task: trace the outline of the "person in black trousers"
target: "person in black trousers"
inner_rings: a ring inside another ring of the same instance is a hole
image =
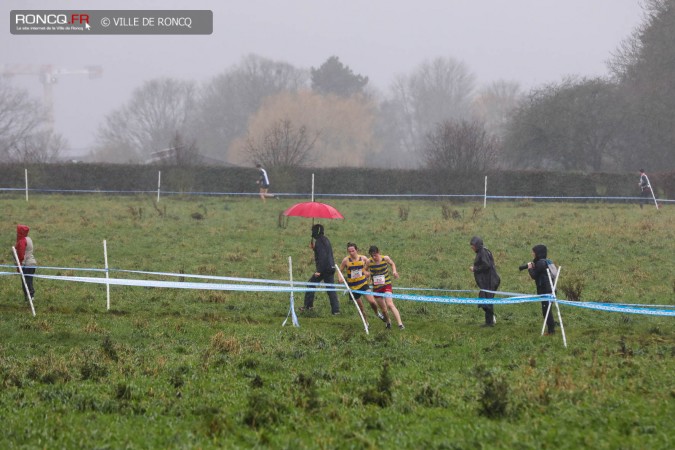
[[[316,270],[308,282],[313,283],[318,283],[323,282],[330,285],[334,284],[335,265],[331,242],[324,234],[324,227],[320,224],[316,224],[312,226],[312,241],[310,245],[314,252]],[[340,311],[339,303],[336,292],[332,290],[327,291],[331,307],[331,311],[333,315],[338,315]],[[304,306],[300,311],[307,311],[313,309],[315,292],[309,291],[305,293],[304,302]],[[331,285],[330,289],[334,288]]]
[[[547,294],[552,294],[552,288],[548,274],[547,247],[541,243],[532,247],[533,261],[527,264],[528,271],[530,276],[535,282],[538,295]],[[553,311],[548,311],[550,302],[547,300],[541,302],[542,314],[546,319],[547,330],[546,334],[550,335],[555,333],[555,322],[553,316]],[[549,313],[547,316],[547,310]]]
[[[15,248],[19,262],[22,266],[21,271],[24,275],[25,283],[25,287],[22,278],[21,284],[26,303],[30,299],[34,300],[35,291],[33,281],[33,276],[36,272],[37,263],[34,254],[34,247],[32,239],[28,235],[30,228],[25,225],[19,224],[17,227],[17,236]],[[17,272],[20,272],[19,268],[17,268]]]
[[[500,278],[496,270],[494,259],[492,254],[488,249],[484,247],[483,241],[479,236],[474,236],[470,241],[471,247],[476,254],[474,262],[470,269],[473,272],[476,283],[480,289],[479,298],[485,298],[487,299],[494,298],[494,292],[487,292],[484,290],[495,291],[499,286],[500,282]],[[491,327],[495,325],[494,304],[481,304],[477,306],[485,311],[485,323],[483,326]]]

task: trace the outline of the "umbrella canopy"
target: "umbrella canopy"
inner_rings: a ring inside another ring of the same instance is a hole
[[[342,219],[345,219],[338,210],[328,204],[317,202],[301,202],[303,203],[298,203],[290,207],[282,213],[286,216],[293,216],[311,218]]]

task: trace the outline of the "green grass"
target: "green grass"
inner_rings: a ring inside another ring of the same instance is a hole
[[[36,318],[23,301],[17,277],[0,277],[0,392],[1,448],[516,448],[673,449],[672,418],[675,414],[675,327],[672,319],[562,308],[569,347],[564,349],[560,336],[540,337],[542,322],[539,303],[497,307],[498,323],[494,329],[479,328],[483,313],[473,306],[396,301],[407,329],[386,331],[370,312],[371,333],[366,335],[348,298],[340,295],[343,315],[332,318],[325,294],[318,294],[312,316],[300,316],[301,328],[280,327],[288,310],[288,294],[111,287],[112,311],[106,311],[105,286],[36,279]],[[355,241],[363,250],[373,243],[394,259],[402,276],[394,287],[473,289],[471,237],[479,234],[494,254],[505,291],[533,293],[533,281],[516,267],[530,259],[533,244],[545,243],[553,260],[562,267],[560,284],[575,283],[582,300],[675,305],[673,261],[675,222],[672,207],[638,209],[636,205],[519,203],[478,204],[417,201],[349,200],[328,200],[344,214],[346,221],[324,221],[338,261],[346,254],[346,241]],[[104,267],[102,240],[107,240],[110,268],[288,280],[288,256],[293,257],[294,279],[305,281],[314,269],[309,242],[311,219],[289,218],[287,229],[278,227],[279,213],[294,201],[221,198],[163,198],[156,207],[150,197],[34,196],[28,201],[8,195],[2,201],[4,263],[10,264],[17,222],[30,225],[39,265],[69,268]],[[75,270],[39,271],[44,274],[81,275]]]

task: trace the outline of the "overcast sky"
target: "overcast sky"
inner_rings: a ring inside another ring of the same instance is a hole
[[[51,64],[64,69],[79,69],[89,65],[101,65],[104,71],[102,78],[93,80],[78,75],[64,76],[54,88],[55,126],[77,150],[93,144],[96,130],[106,115],[129,100],[132,90],[148,79],[163,76],[205,81],[240,62],[242,56],[252,53],[275,60],[285,61],[299,68],[319,67],[329,56],[336,55],[356,73],[370,77],[370,85],[385,93],[396,75],[411,73],[420,63],[440,56],[452,57],[465,63],[480,85],[499,80],[518,81],[525,90],[562,79],[566,75],[603,76],[608,74],[606,63],[618,46],[642,22],[643,14],[639,0],[265,0],[95,0],[2,0],[5,19],[0,21],[0,69],[15,64]],[[110,10],[137,9],[206,9],[214,11],[214,34],[203,36],[38,36],[12,35],[9,31],[9,13],[15,9]],[[13,77],[13,82],[41,99],[42,88],[36,76]]]

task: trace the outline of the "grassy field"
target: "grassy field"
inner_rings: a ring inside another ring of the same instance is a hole
[[[540,337],[542,321],[539,303],[497,307],[498,324],[492,329],[480,328],[483,313],[474,306],[396,301],[407,329],[387,330],[370,312],[371,332],[367,336],[349,299],[340,295],[342,316],[332,317],[325,293],[317,294],[315,313],[299,316],[301,327],[280,327],[288,311],[288,294],[125,287],[111,287],[111,310],[107,312],[105,286],[39,279],[35,281],[37,317],[31,317],[15,276],[0,276],[0,415],[3,425],[0,448],[515,448],[674,449],[675,385],[675,326],[674,319],[561,308],[569,345],[564,349],[560,335]],[[346,254],[346,241],[355,241],[363,250],[373,243],[396,261],[401,277],[394,287],[473,289],[471,237],[479,234],[494,254],[505,291],[534,293],[533,281],[516,267],[530,259],[533,244],[545,243],[553,260],[562,267],[560,285],[586,301],[675,305],[675,210],[610,204],[496,203],[484,210],[478,203],[341,199],[330,201],[347,219],[324,222],[338,261]],[[110,267],[119,269],[288,280],[288,256],[293,257],[294,279],[306,281],[314,270],[309,242],[311,219],[292,218],[281,228],[279,213],[295,201],[221,198],[163,198],[158,205],[149,198],[92,196],[3,197],[2,206],[4,264],[10,264],[17,222],[30,225],[39,265],[64,268],[38,271],[42,274],[89,275],[72,269],[104,267],[102,240],[107,240]]]

